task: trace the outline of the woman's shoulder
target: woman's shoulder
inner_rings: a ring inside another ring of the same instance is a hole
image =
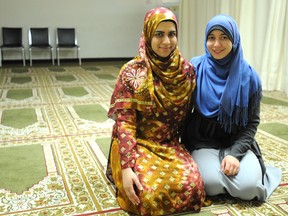
[[[194,80],[195,78],[195,68],[189,61],[185,61],[184,64],[183,69],[183,73],[187,74],[188,77]]]
[[[122,76],[127,76],[132,78],[132,77],[136,78],[137,77],[143,77],[146,73],[147,75],[147,68],[145,62],[138,60],[140,59],[134,58],[123,65],[120,71],[120,74],[122,74]]]
[[[123,65],[120,71],[119,77],[124,86],[131,91],[136,92],[141,91],[146,88],[147,72],[147,68],[145,62],[142,61],[136,58],[134,58]]]

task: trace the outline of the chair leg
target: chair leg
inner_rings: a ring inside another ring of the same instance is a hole
[[[2,67],[2,49],[0,47],[0,67]]]
[[[53,51],[53,47],[52,49],[51,47],[50,52],[52,63],[53,67],[54,65],[54,60]]]
[[[60,61],[59,52],[59,48],[56,49],[56,55],[58,67],[60,65]]]
[[[30,62],[30,66],[32,66],[32,49],[30,47],[29,52],[29,56]]]
[[[22,48],[22,52],[23,64],[24,68],[26,66],[26,62],[24,61],[26,61],[25,54],[25,50],[26,49]]]
[[[81,67],[82,64],[80,54],[80,48],[77,49],[77,55],[79,60],[79,64]]]

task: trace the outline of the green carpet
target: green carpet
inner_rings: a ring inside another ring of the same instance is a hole
[[[27,83],[32,81],[32,78],[30,77],[12,77],[11,80],[12,83],[22,84]]]
[[[62,75],[60,76],[55,76],[55,77],[58,81],[69,82],[77,80],[76,79],[74,76],[70,75],[65,75],[67,76]]]
[[[275,136],[285,140],[288,141],[288,125],[277,123],[262,123],[264,124],[260,124],[259,129],[261,129]]]
[[[99,79],[110,80],[115,80],[115,76],[114,76],[107,74],[98,74],[100,75],[96,75]]]
[[[14,73],[25,73],[29,72],[28,68],[13,68],[10,70]]]
[[[7,93],[6,97],[12,99],[17,100],[21,100],[32,97],[33,95],[32,89],[23,89],[19,90],[9,90]]]
[[[288,125],[284,123],[286,122],[281,123],[281,116],[280,119],[276,118],[275,120],[277,120],[275,122],[271,121],[267,122],[268,121],[261,121],[259,128],[260,129],[266,132],[282,139],[288,141]],[[280,100],[276,98],[267,97],[264,96],[262,100],[263,105],[268,105],[272,107],[273,107],[273,106],[278,108],[281,109],[281,107],[288,107],[288,102],[286,101]],[[278,112],[274,109],[271,109],[271,114],[272,116],[273,112],[277,113]],[[285,121],[285,116],[284,119]]]
[[[107,120],[107,111],[101,106],[96,104],[93,104],[89,105],[78,105],[73,107],[79,116],[79,117],[84,119],[93,121],[98,122],[105,122],[103,121]]]
[[[288,106],[288,102],[284,101],[269,97],[265,97],[265,95],[262,99],[262,103],[271,105],[282,106],[286,106],[286,107]]]
[[[91,66],[83,66],[82,68],[86,70],[93,71],[98,71],[101,69],[99,67]]]
[[[96,139],[96,141],[99,146],[106,157],[107,158],[108,158],[110,147],[108,144],[110,144],[111,140],[111,138],[109,137],[105,138],[102,138]]]
[[[105,170],[109,151],[112,128],[114,121],[107,118],[107,112],[109,108],[110,99],[122,62],[83,62],[83,66],[63,64],[60,66],[37,66],[37,61],[33,67],[0,67],[1,98],[0,103],[0,170],[0,215],[30,216],[55,215],[83,216],[90,215],[124,215],[129,215],[120,209],[115,198],[115,192],[105,177]],[[267,203],[261,204],[257,202],[246,202],[226,196],[218,196],[214,198],[211,206],[203,208],[199,214],[181,214],[186,216],[191,215],[211,216],[270,215],[287,215],[288,209],[288,161],[287,157],[288,147],[287,135],[288,119],[288,110],[287,101],[280,98],[267,97],[264,93],[261,109],[261,123],[256,136],[262,151],[266,163],[282,168],[283,176],[281,184],[269,199]]]
[[[18,109],[4,110],[2,114],[1,124],[9,127],[18,128],[23,128],[33,124],[37,122],[37,118],[36,116],[35,109],[31,108],[25,108],[21,109]]]
[[[67,88],[62,88],[62,89],[64,93],[64,94],[77,97],[80,97],[88,94],[88,93],[85,89],[84,87],[69,87],[71,88],[65,87]]]
[[[5,189],[15,193],[20,194],[27,190],[36,184],[46,176],[46,169],[44,157],[43,150],[41,145],[28,145],[24,146],[4,148],[0,148],[0,165],[1,169],[0,176],[0,182],[1,188],[5,188]],[[30,168],[33,167],[33,169]]]

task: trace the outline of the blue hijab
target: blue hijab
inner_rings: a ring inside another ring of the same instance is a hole
[[[218,122],[224,127],[225,131],[230,132],[232,124],[235,124],[246,127],[248,120],[248,104],[252,106],[252,111],[260,102],[262,95],[262,88],[260,79],[255,70],[248,64],[244,58],[240,40],[240,36],[237,25],[234,19],[226,15],[217,15],[210,20],[206,26],[204,47],[205,45],[205,54],[203,55],[192,58],[190,62],[196,67],[196,89],[194,92],[194,100],[197,110],[203,115],[208,118],[216,117]],[[232,42],[232,50],[227,56],[219,60],[214,59],[208,50],[206,43],[207,36],[213,29],[216,29],[224,31]]]

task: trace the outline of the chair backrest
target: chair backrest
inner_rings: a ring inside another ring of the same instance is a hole
[[[73,47],[73,46],[77,45],[77,40],[74,28],[57,28],[56,37],[56,44],[59,46],[69,47]]]
[[[49,46],[50,42],[49,37],[49,29],[47,28],[30,28],[29,31],[29,36],[28,34],[29,40],[29,45],[32,46]]]
[[[16,28],[2,27],[2,38],[3,42],[2,46],[11,47],[19,47],[23,46],[22,41],[22,28]]]

